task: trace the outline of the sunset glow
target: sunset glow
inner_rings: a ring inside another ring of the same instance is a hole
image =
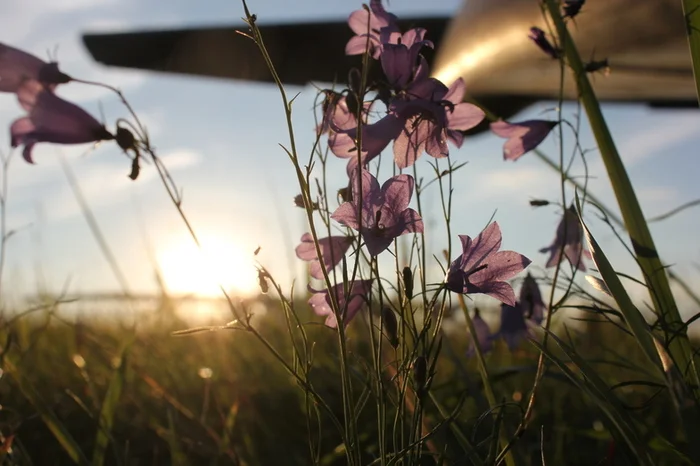
[[[230,293],[248,295],[255,293],[257,289],[257,282],[252,250],[248,252],[236,244],[233,238],[229,239],[219,235],[203,235],[201,238],[202,246],[201,252],[191,239],[184,238],[167,241],[156,252],[157,259],[165,284],[170,292],[184,294],[195,294],[201,296],[221,296],[220,284]]]

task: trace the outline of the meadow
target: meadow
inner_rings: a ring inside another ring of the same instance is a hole
[[[469,99],[462,77],[449,84],[431,76],[426,56],[433,45],[423,28],[402,30],[396,17],[374,0],[349,15],[348,25],[354,34],[343,52],[359,59],[346,84],[319,92],[317,139],[310,154],[301,153],[292,116],[294,102],[277,73],[254,15],[242,4],[249,30],[242,32],[258,47],[279,90],[289,133],[280,136],[280,159],[286,159],[300,192],[289,206],[304,216],[308,230],[293,251],[308,271],[286,290],[261,260],[256,266],[259,293],[244,297],[221,285],[219,300],[200,301],[170,293],[164,284],[155,296],[135,296],[125,287],[116,295],[41,295],[0,313],[0,433],[2,464],[446,465],[637,465],[700,464],[700,373],[696,342],[689,331],[700,301],[692,286],[663,261],[588,77],[595,69],[580,57],[568,31],[586,2],[545,0],[540,4],[550,30],[533,27],[522,39],[567,70],[578,91],[581,114],[571,118],[558,106],[552,119],[507,121]],[[11,123],[11,145],[31,164],[35,144],[115,143],[129,158],[129,176],[136,184],[144,170],[155,171],[194,245],[203,248],[181,190],[157,152],[147,130],[124,93],[107,84],[82,81],[25,52],[0,44],[0,91],[14,94],[27,115]],[[465,134],[485,130],[502,139],[505,164],[536,154],[556,170],[559,198],[530,200],[530,208],[550,209],[561,218],[555,231],[542,234],[553,241],[539,251],[548,256],[542,269],[518,251],[501,250],[503,239],[520,232],[502,229],[497,220],[455,232],[453,200],[460,194],[458,176],[466,165],[450,152],[470,142]],[[54,94],[56,86],[98,86],[115,94],[126,114],[110,128],[78,106]],[[69,176],[75,195],[103,255],[121,284],[123,275],[76,179]],[[634,275],[618,270],[596,238],[602,227],[616,237],[636,267]],[[589,150],[577,144],[583,112],[595,138],[602,164],[599,173],[588,173]],[[603,205],[587,187],[588,178],[608,176],[617,206]],[[0,254],[3,258],[13,232],[5,223],[6,179],[0,198]],[[329,184],[329,160],[345,159],[347,178],[339,185]],[[558,160],[547,159],[537,148],[544,139],[556,136],[561,141]],[[206,321],[191,319],[198,306],[220,307]],[[438,201],[432,212],[426,207],[428,194]],[[692,202],[670,212],[671,216],[697,204]],[[572,151],[565,151],[564,139],[574,141]],[[473,297],[488,297],[488,307]]]

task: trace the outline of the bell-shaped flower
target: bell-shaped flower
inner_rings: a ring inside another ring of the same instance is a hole
[[[346,55],[353,55],[364,54],[369,45],[369,51],[373,58],[378,59],[382,52],[381,36],[382,32],[387,33],[398,32],[397,17],[385,10],[380,0],[370,0],[369,7],[370,11],[363,9],[352,12],[348,20],[349,26],[356,35],[350,39],[346,46],[345,51]]]
[[[343,314],[341,320],[345,328],[349,323],[357,314],[368,300],[368,296],[371,290],[373,280],[357,280],[348,285],[348,295],[346,296],[343,283],[333,286],[330,290],[334,295],[340,310]],[[332,328],[337,328],[337,320],[332,308],[332,301],[328,290],[317,291],[309,288],[314,293],[308,302],[318,316],[326,316],[325,325]]]
[[[422,219],[416,211],[408,207],[414,189],[414,179],[409,175],[400,175],[390,178],[380,187],[378,181],[369,171],[362,169],[354,172],[351,178],[352,200],[341,205],[331,216],[335,220],[344,225],[360,232],[371,256],[375,256],[383,251],[399,236],[409,233],[422,233],[424,228]]]
[[[341,260],[352,243],[353,238],[349,236],[331,236],[317,240],[326,272],[330,272]],[[302,260],[310,262],[310,275],[319,280],[323,279],[323,269],[320,261],[317,255],[316,247],[314,243],[312,235],[305,232],[301,239],[301,243],[297,246],[295,251],[298,258]]]
[[[544,319],[544,313],[546,306],[544,302],[536,280],[528,273],[522,284],[519,297],[519,301],[526,318],[530,319],[537,324],[541,324]]]
[[[508,123],[504,121],[500,121],[494,122],[490,125],[492,132],[501,137],[508,139],[504,145],[503,152],[504,160],[516,160],[526,153],[536,148],[548,135],[551,131],[558,123],[544,120],[528,120],[517,123]]]
[[[554,47],[549,41],[546,36],[545,32],[541,29],[537,27],[532,27],[530,30],[529,38],[544,52],[552,58],[555,59],[559,58],[561,54],[559,50]]]
[[[579,220],[575,206],[573,204],[565,212],[563,217],[558,226],[554,241],[550,246],[540,249],[540,253],[551,253],[545,267],[554,267],[563,259],[562,254],[562,250],[566,258],[574,268],[585,271],[586,267],[583,260],[584,255],[590,259],[591,257],[590,253],[583,248],[583,230]]]
[[[514,350],[520,343],[524,339],[531,335],[532,331],[526,320],[521,303],[517,303],[516,305],[512,306],[504,304],[501,305],[501,321],[499,331],[492,337],[495,339],[500,337],[504,339],[510,350]]]
[[[423,47],[434,47],[432,42],[423,38],[427,30],[420,28],[415,28],[406,32],[403,36],[399,33],[393,33],[388,36],[387,41],[383,46],[383,50],[380,60],[385,76],[390,86],[396,90],[405,90],[414,79],[420,79],[423,75],[427,76],[429,71],[427,61],[419,54]]]
[[[475,315],[472,321],[476,335],[476,340],[470,339],[466,357],[471,357],[476,353],[475,342],[478,344],[481,351],[483,353],[490,351],[493,346],[493,336],[487,323],[482,318],[478,309],[475,310]]]
[[[33,163],[32,150],[35,144],[45,142],[63,144],[76,144],[115,139],[113,135],[99,122],[81,108],[60,98],[46,89],[36,92],[35,84],[28,82],[19,88],[18,99],[30,108],[28,116],[17,119],[12,124],[10,130],[12,147],[24,145],[23,156],[28,163]]]
[[[54,89],[56,85],[69,82],[71,78],[60,71],[56,62],[47,63],[35,56],[10,46],[0,43],[0,92],[17,92],[24,82],[28,80],[33,80],[40,83],[50,90]]]
[[[396,164],[400,169],[412,166],[424,151],[436,158],[448,157],[449,153],[447,141],[451,141],[456,147],[461,147],[463,140],[463,131],[473,128],[483,120],[485,114],[479,107],[463,101],[465,90],[464,81],[460,78],[448,88],[435,78],[415,79],[400,99],[395,99],[390,106],[388,114],[377,122],[363,128],[363,150],[368,152],[363,159],[366,163],[382,151],[394,139],[393,151]]]
[[[500,251],[502,240],[501,229],[496,221],[489,225],[474,239],[464,235],[458,235],[462,243],[463,252],[456,260],[451,263],[446,279],[446,288],[453,292],[465,294],[480,293],[491,296],[510,306],[515,305],[515,296],[512,286],[505,281],[510,279],[526,268],[531,262],[528,258],[514,251]]]

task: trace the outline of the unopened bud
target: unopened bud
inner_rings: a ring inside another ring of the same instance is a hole
[[[394,312],[390,309],[388,307],[384,307],[381,312],[383,326],[386,332],[387,337],[392,347],[396,349],[399,343],[398,334],[398,324],[397,319]]]
[[[549,201],[545,200],[533,199],[534,200],[530,200],[529,202],[532,207],[540,207],[549,205]]]
[[[131,149],[135,149],[135,138],[130,130],[126,128],[122,127],[118,127],[116,133],[115,139],[119,146],[125,151]]]
[[[424,356],[420,356],[415,359],[413,366],[413,375],[415,387],[416,392],[420,395],[422,394],[427,382],[427,361]]]
[[[261,290],[262,294],[267,294],[268,290],[269,290],[269,286],[267,282],[267,275],[264,271],[260,270],[258,272],[258,278],[259,286]]]
[[[403,268],[402,273],[405,293],[406,297],[410,300],[413,296],[413,276],[410,267],[407,266]]]

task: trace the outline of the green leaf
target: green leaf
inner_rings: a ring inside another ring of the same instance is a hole
[[[102,404],[99,421],[99,425],[94,447],[92,461],[93,466],[102,466],[104,463],[105,453],[110,441],[112,428],[114,423],[114,417],[121,395],[126,378],[126,371],[128,366],[126,360],[131,343],[124,345],[118,358],[118,364],[114,369],[109,385]]]

